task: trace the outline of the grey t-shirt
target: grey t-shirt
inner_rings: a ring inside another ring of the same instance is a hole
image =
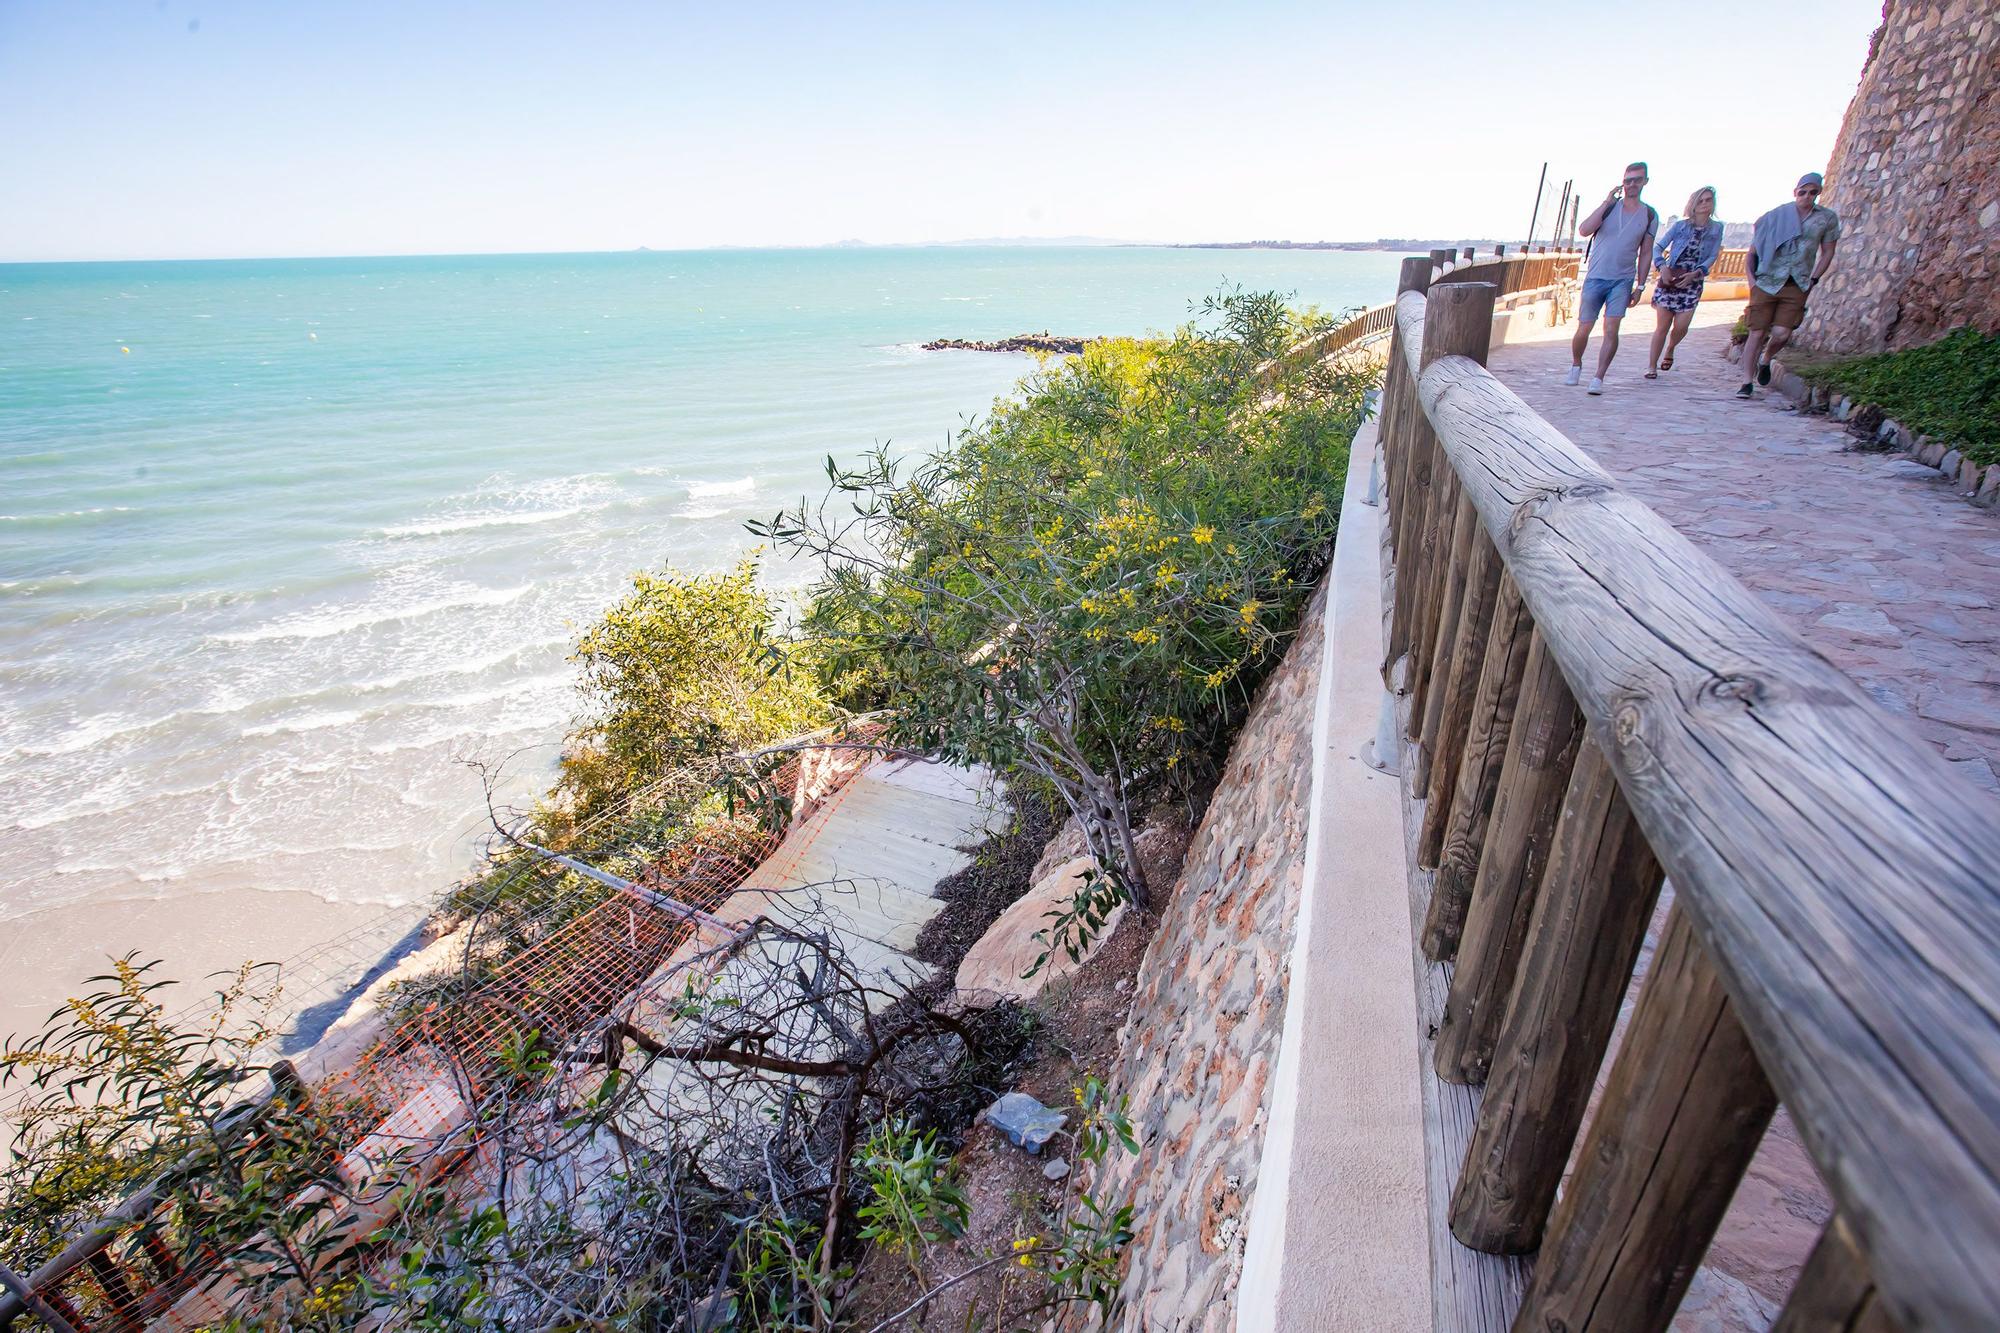
[[[1654,229],[1655,215],[1650,207],[1643,203],[1628,213],[1622,201],[1610,209],[1599,229],[1591,239],[1590,255],[1586,278],[1605,280],[1622,279],[1630,282],[1636,275],[1637,251],[1641,238]]]

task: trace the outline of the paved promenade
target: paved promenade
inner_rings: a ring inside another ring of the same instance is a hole
[[[1673,368],[1654,382],[1642,379],[1653,318],[1650,309],[1635,312],[1601,398],[1561,384],[1571,327],[1494,351],[1490,367],[1509,387],[1769,604],[1807,640],[1943,753],[1971,781],[2000,794],[2000,511],[1976,509],[1954,494],[1935,470],[1884,454],[1848,451],[1851,438],[1827,418],[1800,415],[1775,393],[1746,404],[1735,399],[1739,370],[1721,357],[1740,304],[1719,302],[1703,306]],[[1594,337],[1586,359],[1586,379],[1598,349]]]

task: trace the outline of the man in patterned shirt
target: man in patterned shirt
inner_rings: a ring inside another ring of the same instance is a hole
[[[1787,343],[1804,316],[1808,291],[1827,273],[1834,260],[1841,228],[1837,213],[1816,203],[1824,185],[1820,173],[1808,173],[1796,183],[1793,202],[1773,209],[1757,220],[1745,265],[1751,290],[1746,315],[1748,334],[1742,362],[1746,375],[1754,373],[1756,385],[1768,385],[1771,377],[1769,362]],[[1754,386],[1747,378],[1735,395],[1741,400],[1754,398]]]

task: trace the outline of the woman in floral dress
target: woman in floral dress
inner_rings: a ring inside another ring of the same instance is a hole
[[[1651,301],[1658,320],[1652,338],[1646,379],[1656,379],[1660,370],[1672,369],[1674,352],[1687,333],[1702,295],[1706,275],[1720,254],[1723,224],[1714,218],[1716,195],[1712,186],[1697,189],[1687,200],[1685,215],[1671,224],[1658,240],[1653,259],[1660,272]]]

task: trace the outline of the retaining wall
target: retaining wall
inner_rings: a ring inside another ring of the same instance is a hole
[[[1141,966],[1113,1085],[1128,1097],[1142,1142],[1138,1156],[1114,1154],[1097,1184],[1103,1197],[1135,1204],[1135,1239],[1127,1249],[1124,1327],[1166,1331],[1233,1328],[1248,1205],[1257,1181],[1287,995],[1287,972],[1301,884],[1312,769],[1311,739],[1321,654],[1322,583],[1281,666],[1260,689]]]

